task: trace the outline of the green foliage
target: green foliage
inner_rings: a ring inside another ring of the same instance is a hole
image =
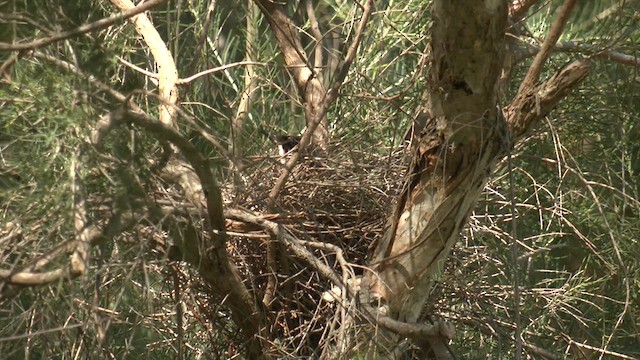
[[[472,215],[471,229],[453,258],[448,276],[442,281],[445,294],[441,304],[453,318],[460,319],[466,324],[461,337],[453,343],[460,355],[474,348],[473,358],[485,358],[495,353],[514,357],[510,329],[504,322],[512,324],[515,310],[512,301],[513,293],[513,272],[518,271],[521,289],[520,313],[525,343],[558,353],[564,352],[557,344],[574,341],[574,345],[566,345],[566,355],[597,359],[598,352],[586,347],[603,348],[631,356],[637,356],[638,294],[639,263],[637,258],[640,208],[638,181],[631,158],[637,157],[638,137],[629,135],[636,131],[640,100],[635,79],[638,69],[609,62],[595,62],[591,75],[578,91],[573,91],[530,139],[516,149],[513,159],[513,183],[509,180],[506,161],[498,168],[499,178],[488,185],[489,190]],[[517,234],[520,244],[516,271],[512,252],[512,213],[509,199],[516,198]],[[572,58],[565,54],[553,55],[549,69],[559,68]],[[504,345],[487,349],[479,331]],[[543,355],[525,344],[525,350],[534,357]],[[515,72],[515,87],[518,82],[524,68]]]
[[[124,125],[111,130],[99,150],[88,143],[101,116],[122,105],[82,77],[25,51],[10,68],[0,88],[0,269],[22,270],[75,239],[73,182],[81,182],[91,224],[107,226],[117,211],[136,215],[131,224],[119,224],[125,229],[93,245],[89,273],[71,281],[65,279],[44,287],[19,288],[0,283],[0,354],[5,358],[177,358],[224,358],[242,350],[237,327],[230,321],[228,312],[187,266],[169,262],[171,239],[191,236],[185,228],[199,223],[173,184],[158,173],[167,145],[140,127]],[[514,300],[513,275],[519,274],[521,295],[520,312],[525,343],[558,354],[577,356],[572,341],[638,357],[640,263],[637,257],[640,226],[640,97],[638,68],[597,58],[588,81],[566,98],[534,135],[514,150],[512,180],[506,161],[500,164],[442,278],[427,312],[453,320],[460,331],[451,345],[460,359],[513,357]],[[388,1],[378,4],[341,94],[328,114],[334,141],[354,149],[383,153],[400,143],[409,123],[423,105],[429,63],[424,57],[429,42],[430,4],[415,0]],[[151,12],[156,27],[174,54],[181,78],[246,59],[248,2],[173,1]],[[37,50],[67,62],[136,101],[149,115],[157,116],[159,100],[144,93],[158,91],[156,83],[122,60],[154,73],[154,61],[131,25],[124,21],[109,28],[53,44]],[[263,157],[271,150],[267,134],[299,132],[305,126],[303,106],[266,21],[259,15],[255,21],[258,37],[251,47],[255,52],[256,94],[240,138],[246,158]],[[637,1],[580,1],[561,40],[577,43],[554,54],[542,76],[546,78],[582,54],[593,55],[610,46],[627,54],[638,55]],[[245,67],[236,65],[179,85],[181,108],[225,148],[229,147],[231,127],[244,87]],[[11,2],[11,13],[29,15],[39,26],[20,21],[0,28],[2,42],[26,41],[97,20],[115,12],[107,3],[78,1]],[[359,5],[337,0],[316,3],[316,15],[325,32],[332,30],[347,45],[352,38]],[[230,188],[229,162],[215,145],[198,134],[196,127],[181,117],[177,121],[181,131],[206,156],[214,161],[219,182]],[[525,23],[533,36],[522,35],[522,43],[538,44],[547,32],[561,1],[550,1],[532,10]],[[516,67],[506,90],[505,103],[514,95],[530,61],[526,60]],[[314,48],[307,17],[296,18],[306,50]],[[517,269],[511,251],[514,216],[520,242]],[[67,266],[69,250],[40,271]],[[249,276],[250,266],[237,259],[250,281],[262,282],[264,273]],[[510,198],[516,198],[516,214],[510,210]],[[532,347],[525,347],[532,358],[538,355]],[[335,74],[326,69],[327,85]],[[287,352],[284,340],[275,342]],[[4,63],[12,54],[0,54]]]

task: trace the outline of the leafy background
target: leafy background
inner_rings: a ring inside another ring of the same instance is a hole
[[[554,54],[546,68],[548,77],[570,61],[584,55],[594,55],[593,69],[587,80],[562,103],[531,136],[515,148],[510,164],[506,159],[499,165],[440,279],[425,314],[435,314],[455,322],[458,333],[451,346],[461,359],[512,358],[515,312],[519,313],[529,358],[639,358],[640,228],[640,97],[638,68],[599,57],[599,50],[611,49],[639,57],[638,1],[580,1],[561,40],[567,45]],[[229,358],[241,348],[227,310],[215,301],[190,267],[168,260],[166,251],[158,244],[164,232],[162,225],[144,218],[112,241],[94,245],[89,275],[44,287],[18,288],[1,284],[0,353],[6,359],[31,358]],[[154,174],[146,158],[162,156],[158,141],[140,129],[131,126],[113,131],[100,153],[86,144],[99,117],[119,105],[82,77],[78,77],[31,53],[21,54],[0,87],[0,261],[3,269],[24,269],[54,250],[64,248],[73,236],[71,174],[76,165],[88,199],[100,203],[136,197],[141,188],[152,195],[172,189]],[[404,159],[394,155],[413,116],[417,113],[427,83],[422,79],[429,67],[422,57],[429,41],[429,4],[423,1],[391,0],[379,3],[339,99],[329,114],[336,149],[355,149],[387,160],[376,164],[401,169]],[[155,10],[152,19],[174,54],[181,77],[245,59],[247,2],[174,1]],[[256,66],[257,93],[240,143],[246,158],[268,160],[252,163],[248,171],[260,173],[272,154],[269,133],[297,133],[304,127],[303,110],[265,20],[256,15],[257,41],[249,45],[264,65]],[[155,84],[120,60],[151,70],[154,65],[131,26],[126,22],[37,50],[70,63],[126,95],[140,89],[156,91]],[[228,146],[231,124],[244,84],[244,67],[230,67],[181,87],[181,106],[207,131]],[[35,21],[16,20],[0,28],[3,43],[36,38],[91,22],[115,12],[104,2],[64,1],[5,1],[2,13],[26,16]],[[355,5],[344,0],[316,3],[316,14],[322,24],[346,38],[354,23]],[[523,21],[530,33],[517,37],[520,46],[540,44],[561,1],[546,1],[531,9]],[[231,192],[234,188],[227,160],[187,124],[180,124],[199,150],[214,160],[216,175]],[[283,356],[306,353],[298,348],[313,346],[284,331],[279,347]],[[517,65],[504,96],[504,105],[512,97],[532,58],[526,58]],[[158,100],[138,94],[133,96],[153,115]],[[386,179],[389,209],[401,176]],[[521,303],[515,310],[513,276],[519,274]],[[514,219],[520,248],[516,262],[512,251]],[[111,209],[93,207],[91,218],[106,218]],[[353,168],[354,176],[365,176],[369,169]],[[50,267],[63,266],[67,260],[64,256]],[[317,299],[323,289],[314,286],[311,291]],[[0,52],[0,60],[7,61],[13,54]],[[207,14],[213,19],[203,34]],[[253,193],[248,198],[259,199],[265,194]],[[303,41],[309,49],[314,44],[307,38]]]

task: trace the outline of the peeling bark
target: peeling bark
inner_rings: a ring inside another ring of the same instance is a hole
[[[588,74],[589,62],[582,59],[571,64],[546,81],[537,83],[541,69],[548,56],[548,51],[541,52],[515,99],[504,111],[505,118],[499,104],[500,75],[503,70],[508,9],[508,2],[499,0],[470,3],[461,1],[438,0],[433,2],[432,53],[432,66],[428,80],[428,120],[417,141],[406,181],[385,235],[376,248],[370,263],[373,270],[366,278],[372,295],[388,308],[389,315],[396,320],[412,323],[419,320],[424,305],[428,299],[435,276],[440,272],[496,162],[505,155],[514,140],[520,139]],[[567,0],[545,44],[545,49],[550,49],[557,40],[574,1]],[[437,358],[449,358],[448,353],[441,351],[445,338],[431,337],[423,348]]]
[[[410,323],[417,322],[430,293],[435,277],[441,270],[491,172],[497,158],[505,152],[509,143],[506,124],[498,105],[498,85],[504,59],[508,3],[504,1],[469,2],[441,0],[433,2],[432,53],[432,65],[428,79],[427,105],[429,118],[419,137],[404,187],[386,233],[374,253],[371,264],[375,272],[367,275],[372,295],[386,305],[391,318]],[[420,343],[426,354],[438,359],[451,359],[445,345],[447,338],[443,336],[430,336]]]
[[[590,70],[590,62],[587,60],[577,60],[566,66],[546,81],[542,83],[521,91],[505,109],[505,115],[508,120],[511,135],[514,143],[520,140],[528,134],[533,127],[543,118],[549,114],[568,93],[585,79]]]
[[[413,322],[417,320],[430,291],[434,276],[442,266],[465,223],[498,155],[504,153],[507,144],[506,125],[498,110],[497,85],[503,61],[505,29],[507,21],[507,5],[505,1],[485,2],[472,5],[464,2],[434,1],[433,8],[432,48],[433,64],[430,74],[429,110],[430,118],[420,137],[406,183],[391,222],[390,228],[373,257],[373,264],[378,271],[379,278],[371,276],[372,291],[388,305],[392,316],[403,321]]]

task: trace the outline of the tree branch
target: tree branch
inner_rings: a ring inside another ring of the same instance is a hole
[[[554,46],[562,34],[565,25],[577,0],[565,0],[553,25],[552,25],[548,35],[543,44],[540,51],[535,58],[519,88],[519,93],[525,91],[533,86],[538,81],[544,65]]]
[[[363,14],[357,28],[356,35],[347,52],[343,65],[338,71],[333,84],[325,94],[322,102],[310,127],[307,128],[299,143],[299,151],[293,153],[290,159],[286,163],[282,172],[276,182],[268,197],[270,203],[274,204],[281,191],[284,187],[289,176],[293,168],[310,142],[313,133],[331,106],[338,96],[338,91],[342,85],[355,56],[363,35],[366,24],[373,8],[373,0],[368,0],[365,4],[363,10]]]
[[[562,69],[548,80],[539,85],[522,92],[519,92],[515,99],[505,108],[504,112],[509,126],[513,145],[523,138],[528,132],[532,128],[558,104],[570,91],[584,80],[590,71],[590,62],[587,60],[577,60]]]
[[[140,14],[128,19],[135,27],[137,32],[141,35],[143,40],[147,45],[157,65],[158,71],[158,83],[159,95],[171,105],[160,104],[159,115],[159,120],[163,123],[176,128],[175,120],[176,112],[172,105],[176,105],[178,98],[178,90],[176,86],[178,79],[178,72],[173,57],[166,44],[146,14]],[[129,0],[110,0],[115,6],[124,11],[129,11],[135,8],[134,4]]]
[[[640,57],[633,55],[628,55],[614,50],[600,49],[588,44],[580,44],[570,41],[565,42],[560,42],[555,45],[553,49],[554,51],[565,52],[575,52],[589,55],[592,58],[599,58],[605,60],[610,60],[617,63],[636,67],[640,67]],[[513,63],[516,64],[540,52],[540,47],[533,45],[527,45],[517,50],[517,56]]]
[[[219,295],[228,296],[227,306],[230,307],[233,320],[244,331],[249,343],[247,355],[252,358],[264,356],[261,339],[264,330],[262,326],[263,318],[253,298],[244,285],[238,271],[227,254],[225,226],[222,203],[221,191],[214,178],[208,159],[201,154],[188,140],[174,129],[142,112],[134,112],[121,107],[111,112],[115,123],[129,121],[148,130],[174,145],[184,156],[195,172],[202,186],[206,207],[210,242],[204,242],[196,244],[183,244],[182,250],[187,253],[185,257],[199,272],[208,283],[215,287]]]
[[[316,43],[314,47],[314,68],[316,72],[320,71],[323,65],[323,48],[322,43],[323,37],[320,31],[319,24],[316,16],[315,11],[312,0],[303,0],[304,5],[307,16],[309,20],[311,33]]]
[[[90,32],[104,29],[122,20],[130,18],[150,9],[164,2],[166,0],[149,0],[129,10],[124,11],[119,14],[110,16],[89,24],[82,25],[72,30],[63,32],[53,36],[36,40],[26,43],[11,44],[7,43],[0,43],[0,50],[18,51],[35,49],[56,42],[74,37]]]
[[[200,77],[207,75],[212,74],[232,68],[240,66],[245,66],[249,67],[254,65],[265,66],[268,64],[262,62],[248,61],[242,61],[238,62],[227,64],[217,67],[209,69],[202,71],[183,79],[179,79],[177,83],[181,85],[190,83]]]
[[[268,0],[254,0],[268,21],[282,54],[288,70],[296,84],[301,101],[304,105],[307,131],[312,128],[311,134],[314,144],[325,151],[329,141],[328,124],[325,114],[318,117],[318,108],[323,101],[326,95],[322,81],[322,73],[310,63],[302,45],[298,28],[287,14],[285,8],[281,4],[272,2]],[[300,143],[298,152],[304,152],[304,147]],[[313,123],[318,118],[318,125]]]

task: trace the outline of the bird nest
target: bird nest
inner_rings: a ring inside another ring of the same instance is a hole
[[[403,179],[407,157],[406,148],[389,149],[379,145],[357,150],[347,144],[334,143],[330,148],[328,157],[303,156],[295,167],[276,201],[276,206],[267,206],[268,196],[284,168],[277,156],[267,156],[251,168],[251,175],[244,179],[244,192],[234,185],[234,192],[228,192],[226,208],[244,208],[278,223],[283,229],[306,245],[309,251],[339,275],[344,275],[344,267],[339,266],[335,251],[310,244],[331,244],[333,249],[340,248],[346,261],[355,266],[350,267],[351,275],[360,275],[367,258],[372,243],[382,235]],[[289,346],[298,347],[300,335],[304,333],[310,349],[317,348],[318,342],[327,341],[326,321],[332,317],[334,312],[320,301],[322,294],[334,286],[304,261],[289,254],[280,246],[276,263],[269,263],[268,247],[279,240],[259,229],[232,223],[228,226],[229,236],[229,251],[260,300],[268,292],[269,282],[275,280],[274,298],[267,305],[275,326],[271,329],[282,339],[291,339]]]
[[[284,170],[278,156],[268,156],[256,165],[246,182],[247,191],[235,191],[228,207],[241,207],[262,214],[269,214],[275,221],[286,226],[293,235],[302,240],[333,244],[341,248],[353,263],[363,264],[371,243],[381,235],[402,182],[406,166],[406,149],[400,147],[393,149],[376,146],[360,149],[353,149],[347,144],[335,143],[330,146],[328,157],[303,156],[293,170],[278,198],[275,207],[266,206],[269,193]]]

